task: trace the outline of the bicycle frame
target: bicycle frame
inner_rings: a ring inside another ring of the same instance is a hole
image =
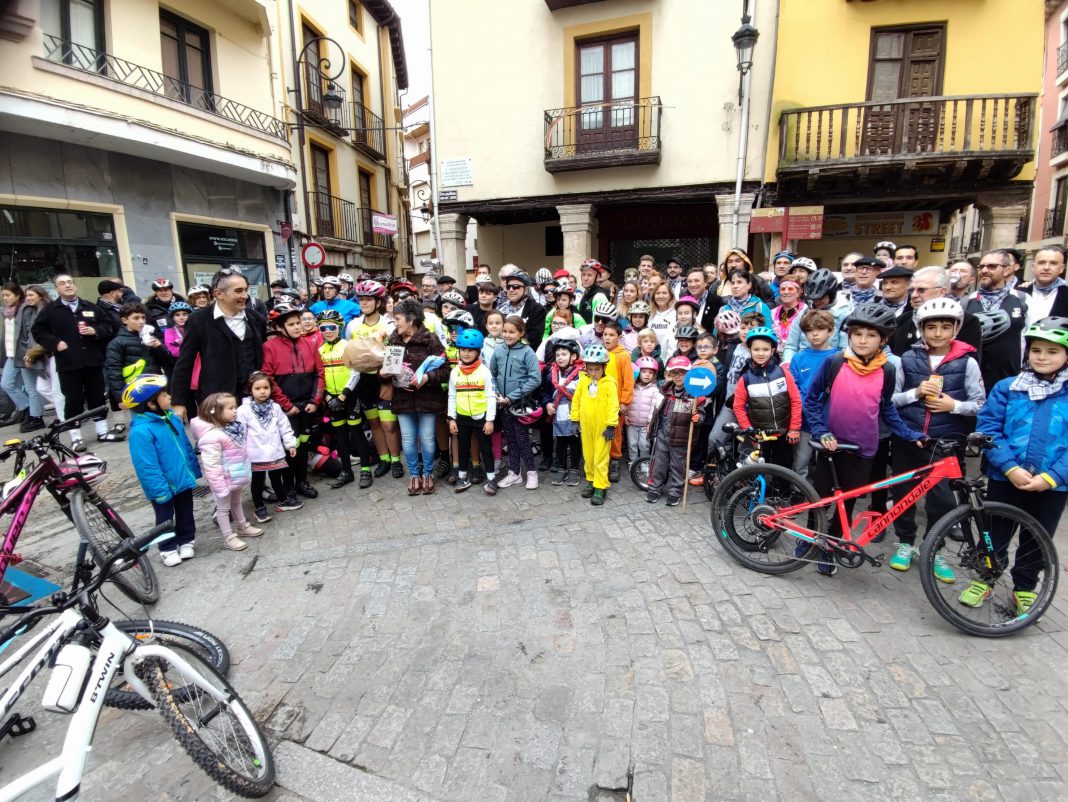
[[[790,518],[804,512],[834,505],[840,522],[841,540],[851,542],[861,547],[865,546],[887,528],[905,511],[911,507],[933,487],[943,480],[959,480],[964,478],[957,457],[947,456],[931,464],[849,491],[838,490],[830,496],[815,502],[808,502],[782,509],[772,514],[760,516],[759,522],[763,526],[787,531],[805,540],[814,542],[821,537],[826,537],[826,533],[819,533],[798,524]],[[918,479],[916,486],[887,512],[873,517],[871,512],[862,512],[851,522],[847,516],[845,502],[875,491]],[[865,520],[867,524],[855,541],[851,531],[860,522]]]
[[[185,660],[167,647],[140,643],[109,622],[99,630],[102,641],[88,670],[86,681],[68,727],[61,754],[33,769],[0,788],[0,802],[13,800],[53,777],[57,777],[55,799],[70,800],[76,798],[107,691],[120,666],[130,687],[155,707],[156,701],[136,673],[136,666],[147,657],[162,657],[191,677],[198,675]],[[32,651],[38,649],[33,659],[19,674],[0,699],[0,720],[6,719],[23,692],[40,672],[47,667],[68,639],[81,628],[86,620],[78,610],[68,609],[57,616],[55,621],[27,642],[0,667],[0,678],[4,677]],[[207,683],[197,687],[222,703],[226,697]]]

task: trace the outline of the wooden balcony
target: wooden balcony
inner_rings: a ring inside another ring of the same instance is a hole
[[[618,166],[659,164],[661,156],[661,118],[662,106],[659,96],[625,101],[617,101],[566,108],[546,110],[544,114],[544,167],[550,173]]]
[[[801,108],[782,111],[779,122],[780,143],[778,173],[779,195],[817,191],[826,194],[914,189],[927,186],[980,188],[1010,180],[1035,156],[1034,137],[1037,94],[943,96]]]

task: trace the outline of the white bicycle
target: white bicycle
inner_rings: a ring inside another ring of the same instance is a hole
[[[244,797],[263,797],[274,785],[275,768],[269,745],[249,709],[223,677],[192,651],[178,651],[132,637],[99,613],[95,601],[96,593],[109,576],[129,568],[149,545],[173,533],[173,524],[164,524],[141,536],[124,542],[106,559],[97,576],[83,589],[57,606],[33,608],[0,636],[0,644],[6,643],[46,616],[57,615],[41,632],[35,634],[0,666],[0,680],[7,683],[0,692],[0,733],[19,735],[34,729],[33,721],[12,711],[25,689],[45,667],[54,666],[41,703],[48,710],[72,715],[60,755],[0,787],[0,802],[11,800],[56,776],[56,800],[76,799],[99,718],[109,689],[121,670],[124,685],[159,710],[177,740],[198,766],[223,787]],[[35,650],[34,658],[11,679],[7,676]]]

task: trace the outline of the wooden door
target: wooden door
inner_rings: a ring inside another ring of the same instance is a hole
[[[579,152],[593,152],[637,148],[638,115],[636,103],[637,93],[638,40],[636,34],[594,42],[582,42],[577,47],[577,96],[579,105],[583,107],[577,114],[577,144]]]
[[[316,216],[317,231],[320,236],[336,237],[336,230],[333,210],[331,181],[329,164],[330,154],[327,150],[315,145],[310,145],[312,168],[313,190],[314,201],[312,205]]]
[[[915,97],[929,97],[941,94],[945,49],[945,29],[941,24],[912,28],[873,29],[867,95],[868,101],[887,101]],[[862,154],[867,156],[929,152],[937,146],[938,122],[942,104],[931,102],[920,104],[902,104],[868,107],[864,116]]]

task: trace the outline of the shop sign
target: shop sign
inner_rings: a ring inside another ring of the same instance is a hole
[[[216,250],[222,253],[232,253],[239,247],[239,241],[237,237],[209,235],[208,239]]]
[[[830,214],[825,216],[823,234],[823,238],[850,238],[889,239],[912,236],[937,236],[939,229],[939,211],[925,211],[873,212],[860,213]]]
[[[440,187],[473,186],[472,159],[468,157],[459,159],[441,160]]]
[[[396,235],[398,231],[397,220],[396,216],[389,214],[376,212],[372,214],[372,229],[373,233],[392,235]]]
[[[780,233],[784,231],[786,207],[765,207],[752,210],[749,230],[751,234],[762,233]]]
[[[447,202],[456,201],[458,198],[457,190],[443,190],[438,193],[438,202]]]
[[[798,206],[796,207],[788,207],[785,228],[784,238],[788,240],[817,240],[822,238],[824,225],[824,206]]]

